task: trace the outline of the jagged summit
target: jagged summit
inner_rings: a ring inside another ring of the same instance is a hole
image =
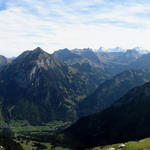
[[[82,57],[80,55],[76,54],[69,50],[70,49],[64,48],[66,49],[61,49],[57,51],[55,51],[52,55],[59,59],[60,60],[64,62],[67,62],[65,61],[69,60],[73,61],[75,59],[79,59]]]
[[[34,55],[39,56],[40,54],[51,55],[49,54],[42,49],[43,48],[38,47],[32,50],[27,50],[25,51],[16,58],[17,59],[22,59],[26,57],[27,55],[29,57]]]
[[[33,48],[32,53],[41,54],[45,54],[43,53],[48,54],[48,53],[41,48],[42,47],[38,47],[34,49]],[[49,54],[49,55],[50,55],[51,54]]]
[[[38,47],[33,50],[34,51],[40,51],[38,52],[44,51],[41,47]]]
[[[28,65],[27,66],[32,64],[34,66],[36,65],[39,69],[39,67],[41,68],[48,69],[49,67],[52,68],[59,66],[61,66],[64,64],[59,61],[59,60],[48,53],[44,51],[44,50],[39,47],[38,47],[33,50],[28,50],[24,52],[15,59],[14,63],[21,66],[23,65],[24,66]]]

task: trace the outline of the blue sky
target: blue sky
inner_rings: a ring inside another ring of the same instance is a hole
[[[147,0],[77,0],[10,0],[0,0],[0,54],[10,57],[19,55],[23,50],[33,49],[38,46],[42,47],[42,48],[51,53],[55,50],[66,47],[71,49],[75,48],[79,48],[90,47],[96,49],[102,46],[106,48],[110,48],[114,47],[119,46],[123,48],[132,48],[138,46],[148,49],[150,49],[150,2]]]

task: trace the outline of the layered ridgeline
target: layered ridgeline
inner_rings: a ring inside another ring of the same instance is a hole
[[[0,100],[1,104],[0,106],[1,114],[1,118],[8,122],[11,120],[26,120],[33,124],[55,120],[73,120],[77,118],[76,110],[76,106],[79,99],[89,93],[92,88],[93,88],[85,75],[81,73],[76,69],[74,69],[67,65],[61,62],[57,59],[51,55],[45,52],[41,48],[37,48],[32,51],[26,51],[18,57],[10,64],[4,67],[4,68],[0,73]]]
[[[123,142],[131,140],[136,140],[144,138],[150,136],[150,127],[149,129],[150,119],[149,115],[150,113],[150,82],[149,82],[144,85],[139,87],[137,87],[129,91],[126,95],[121,98],[115,103],[110,107],[106,109],[100,113],[97,113],[80,119],[73,125],[57,136],[57,139],[61,144],[70,146],[83,148],[88,147],[92,147],[100,145],[110,145],[108,144]]]
[[[134,62],[129,64],[128,67],[129,68],[137,69],[141,69],[148,68],[150,65],[150,53],[146,54],[145,54],[140,57],[135,61]]]
[[[101,63],[95,52],[94,52],[90,49],[77,50],[73,50],[71,51],[67,49],[61,49],[63,50],[59,50],[53,53],[53,57],[54,56],[65,63],[76,69],[77,69],[85,75],[91,81],[90,83],[92,86],[93,88],[95,84],[95,87],[96,87],[101,83],[110,77],[111,77],[110,73],[106,72],[103,65]],[[95,90],[96,88],[94,88],[90,90]]]
[[[91,82],[91,83],[97,84],[95,85],[100,84],[99,85],[95,92],[90,95],[81,102],[80,103],[78,111],[80,116],[88,115],[102,110],[106,108],[111,105],[111,104],[122,96],[127,92],[134,87],[141,85],[150,80],[150,69],[138,70],[137,69],[149,68],[150,62],[150,55],[149,53],[145,54],[139,52],[139,50],[135,48],[136,49],[125,50],[127,51],[113,52],[105,52],[101,51],[95,52],[91,50],[93,49],[77,49],[71,50],[65,49],[54,52],[54,54],[53,55],[62,61],[83,72],[87,75],[90,80],[92,77],[96,79],[95,82]],[[111,79],[103,83],[101,82],[104,77],[108,74],[114,75],[118,73],[119,72],[123,72]],[[131,70],[127,71],[123,70],[128,70],[129,69]],[[131,69],[135,69],[135,70],[136,71],[132,70]],[[98,79],[99,76],[99,81]]]
[[[119,52],[98,52],[97,55],[98,56],[100,61],[102,62],[105,69],[107,71],[114,75],[115,75],[122,72],[123,71],[130,69],[134,69],[132,67],[132,63],[133,63],[139,59],[143,54],[139,53],[136,49],[130,49],[125,51]],[[142,67],[141,69],[143,69]]]
[[[144,69],[140,70],[131,70],[123,72],[113,77],[112,79],[108,80],[101,84],[100,85],[93,93],[80,102],[79,107],[79,115],[82,116],[88,115],[93,113],[101,111],[106,108],[108,107],[114,102],[124,95],[131,89],[137,86],[142,85],[147,82],[150,81],[150,69]]]
[[[97,55],[102,62],[103,62],[103,67],[104,65],[105,70],[113,74],[114,75],[126,70],[133,69],[144,69],[149,68],[150,64],[150,53],[143,53],[139,52],[139,50],[135,48],[136,49],[131,49],[124,52],[97,52]]]
[[[132,63],[133,63],[139,59],[143,54],[142,54],[135,49],[132,49],[120,52],[106,52],[100,51],[96,52],[92,51],[93,50],[88,48],[86,49],[79,49],[69,50],[67,49],[59,50],[53,53],[53,55],[62,61],[70,65],[75,68],[77,68],[81,71],[90,73],[91,72],[95,72],[94,76],[96,74],[97,74],[101,76],[102,73],[106,73],[108,74],[115,75],[119,73],[128,69],[132,69]]]

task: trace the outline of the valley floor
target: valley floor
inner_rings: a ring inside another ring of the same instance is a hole
[[[24,150],[52,150],[54,148],[51,144],[51,137],[56,130],[60,130],[65,128],[69,126],[70,124],[70,122],[54,121],[52,122],[50,122],[50,123],[38,126],[34,126],[28,125],[23,122],[14,123],[14,124],[12,123],[10,128],[15,134],[15,136],[14,141],[18,143],[22,146]],[[55,150],[69,150],[71,149],[59,147],[55,147]]]
[[[11,130],[15,133],[15,137],[14,140],[22,146],[24,150],[54,150],[54,147],[52,146],[50,141],[51,141],[52,134],[57,130],[62,129],[70,125],[70,122],[67,122],[56,121],[40,126],[36,126],[26,125],[22,123],[14,124],[11,125]],[[150,138],[146,138],[138,141],[132,141],[124,143],[125,145],[125,147],[123,148],[119,148],[120,143],[117,144],[100,147],[98,147],[87,149],[85,150],[113,150],[112,147],[115,150],[150,150]],[[57,146],[56,148],[55,146],[55,150],[72,150],[69,148],[65,148]],[[6,150],[4,149],[0,149],[1,150]],[[75,148],[74,150],[76,150]]]

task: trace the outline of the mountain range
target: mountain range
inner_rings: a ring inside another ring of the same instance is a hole
[[[72,50],[66,49],[59,50],[54,52],[53,55],[65,63],[72,66],[72,67],[77,68],[81,71],[89,71],[89,72],[93,71],[93,70],[97,72],[97,74],[101,75],[102,71],[105,74],[109,74],[113,76],[126,70],[131,69],[136,69],[136,67],[132,68],[133,65],[136,61],[139,62],[138,59],[140,59],[143,54],[141,54],[138,50],[134,49],[126,50],[127,51],[113,52],[96,52],[91,49],[87,48],[88,49],[76,49]],[[144,55],[147,56],[147,54]]]
[[[3,56],[0,57],[0,111],[1,125],[4,121],[9,124],[12,121],[26,121],[33,125],[37,125],[50,122],[55,120],[70,121],[75,124],[56,135],[56,141],[63,145],[76,147],[79,148],[88,148],[100,145],[112,144],[118,142],[123,142],[129,140],[134,140],[150,136],[148,125],[150,121],[148,116],[149,112],[150,86],[150,53],[144,54],[135,49],[117,52],[106,52],[100,51],[96,52],[89,48],[81,49],[75,49],[71,50],[67,49],[62,49],[50,54],[46,52],[39,47],[35,49],[26,51],[14,59],[9,59]]]
[[[109,60],[107,56],[112,56],[110,58],[111,62],[114,54],[114,58],[120,58],[120,60],[114,59],[116,64],[117,61],[121,63],[126,63],[124,68],[121,70],[128,70],[118,74],[102,83],[99,86],[92,94],[88,96],[79,103],[79,111],[80,119],[70,127],[63,131],[58,133],[55,140],[60,144],[64,146],[74,147],[78,149],[91,148],[97,146],[102,146],[117,143],[125,142],[134,140],[138,140],[150,136],[150,132],[149,125],[150,121],[149,117],[150,111],[150,75],[149,68],[150,64],[149,60],[150,56],[149,53],[140,55],[134,51],[129,51],[129,55],[123,55],[131,57],[134,56],[135,59],[128,62],[124,61],[126,57],[121,58],[120,52],[116,55],[113,53],[108,53],[108,55],[104,55],[106,58],[105,60]],[[103,55],[101,55],[105,53],[100,53],[101,59],[104,63]],[[128,51],[124,53],[124,54],[128,54]],[[81,116],[86,116],[82,118]]]
[[[0,75],[0,95],[1,105],[0,109],[2,113],[1,112],[1,116],[7,123],[11,120],[26,120],[33,124],[47,122],[51,120],[75,120],[77,117],[75,108],[77,104],[81,97],[83,97],[90,92],[91,89],[95,88],[89,81],[84,74],[60,61],[51,55],[45,52],[39,47],[32,51],[26,51],[19,56],[10,64],[6,66],[1,70]]]
[[[4,57],[3,58],[0,74],[0,96],[1,104],[0,108],[1,112],[1,118],[9,123],[12,120],[26,120],[30,123],[34,124],[39,123],[48,122],[52,120],[69,120],[74,121],[81,116],[86,115],[100,111],[109,106],[115,101],[122,96],[129,90],[137,85],[141,85],[148,81],[149,81],[149,69],[134,71],[135,70],[126,71],[113,77],[113,75],[122,70],[126,70],[127,68],[131,68],[133,63],[136,64],[140,63],[148,67],[148,63],[149,54],[142,55],[137,50],[129,50],[125,52],[113,53],[107,53],[99,52],[97,53],[88,48],[86,49],[76,49],[72,50],[64,49],[55,52],[51,55],[44,51],[39,47],[30,51],[26,51],[13,60],[10,60]],[[133,67],[139,69],[145,67],[138,65],[133,65]]]

